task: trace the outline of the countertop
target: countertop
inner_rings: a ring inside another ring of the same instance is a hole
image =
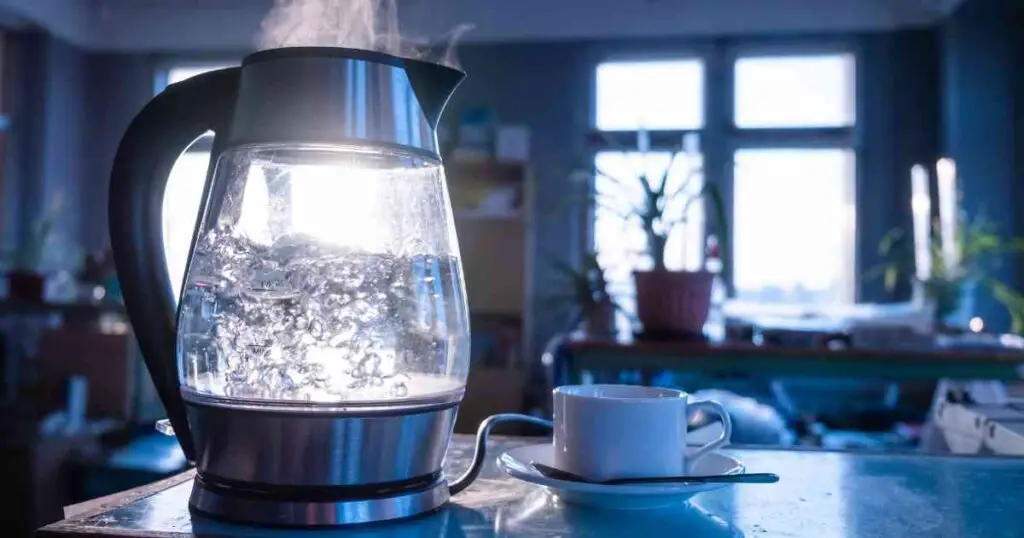
[[[782,481],[773,485],[741,485],[699,495],[688,505],[658,511],[600,511],[564,505],[543,489],[505,476],[494,466],[495,455],[510,447],[542,441],[538,439],[493,438],[486,468],[478,481],[439,512],[406,522],[342,530],[305,531],[252,528],[218,523],[188,513],[191,471],[155,484],[68,509],[69,519],[45,527],[38,535],[45,538],[90,537],[206,538],[311,536],[316,538],[387,536],[488,537],[494,536],[723,537],[791,537],[823,538],[936,537],[979,538],[1024,537],[1024,460],[772,450],[727,450],[752,470],[779,473]],[[453,476],[466,467],[472,456],[472,438],[456,435],[445,468]]]

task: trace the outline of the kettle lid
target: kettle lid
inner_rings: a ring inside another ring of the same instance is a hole
[[[437,156],[438,150],[434,130],[449,99],[466,75],[460,70],[426,61],[409,59],[369,50],[329,47],[292,47],[259,51],[244,58],[241,73],[241,85],[233,123],[229,136],[229,144],[297,142],[339,144],[380,143],[407,147]]]

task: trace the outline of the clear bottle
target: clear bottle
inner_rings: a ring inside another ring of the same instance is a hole
[[[712,288],[709,314],[704,329],[705,336],[712,342],[722,342],[725,337],[725,324],[724,305],[727,293],[722,276],[723,264],[721,257],[720,246],[716,236],[710,233],[706,241],[705,260],[705,270],[714,275]]]

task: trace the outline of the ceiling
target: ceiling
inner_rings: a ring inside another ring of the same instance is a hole
[[[682,36],[828,32],[887,29],[930,24],[952,10],[961,0],[443,0],[399,0],[404,31],[418,37],[440,36],[467,22],[475,27],[464,39],[479,42]],[[145,51],[234,51],[250,49],[272,0],[0,0],[0,13],[10,12],[8,25],[28,20],[62,38],[89,49]]]

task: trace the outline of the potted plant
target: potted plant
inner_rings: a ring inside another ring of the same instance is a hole
[[[57,219],[60,204],[59,199],[47,213],[33,224],[28,239],[18,248],[4,254],[5,261],[9,268],[6,273],[8,284],[8,293],[13,300],[31,302],[43,302],[45,286],[45,276],[42,271],[43,257],[51,238],[54,225]]]
[[[549,303],[569,304],[574,311],[570,326],[572,330],[588,338],[611,339],[616,336],[615,315],[619,307],[609,292],[604,270],[599,262],[597,253],[587,251],[580,267],[576,268],[561,262],[553,261],[552,266],[568,281],[565,286],[567,290],[563,293],[549,297]]]
[[[625,226],[637,226],[644,234],[644,254],[650,268],[634,270],[637,316],[646,337],[687,337],[701,335],[709,313],[714,276],[707,271],[670,270],[666,264],[666,248],[675,234],[689,225],[688,215],[691,205],[707,199],[713,209],[713,215],[722,243],[722,253],[729,252],[725,242],[729,236],[722,195],[716,185],[706,183],[695,193],[690,184],[704,171],[698,166],[692,167],[680,185],[670,185],[669,176],[678,157],[691,151],[681,147],[673,152],[663,173],[653,177],[645,173],[636,174],[632,180],[640,189],[640,197],[629,202],[627,192],[637,192],[626,181],[609,174],[595,166],[594,174],[606,178],[622,192],[595,192],[591,200],[598,210],[603,208],[622,219]]]
[[[1024,253],[1024,239],[1016,238],[1006,239],[999,235],[993,224],[981,219],[961,219],[955,243],[959,262],[953,267],[947,267],[943,256],[939,228],[934,222],[929,249],[932,261],[930,278],[921,282],[916,278],[912,236],[901,228],[894,229],[885,235],[879,245],[879,254],[886,260],[870,271],[869,276],[882,276],[886,290],[892,292],[900,282],[909,282],[934,308],[934,325],[940,329],[951,329],[951,318],[964,307],[963,302],[979,287],[988,290],[996,300],[1006,308],[1011,318],[1011,332],[1024,335],[1024,295],[990,275],[998,267],[1005,256]]]

